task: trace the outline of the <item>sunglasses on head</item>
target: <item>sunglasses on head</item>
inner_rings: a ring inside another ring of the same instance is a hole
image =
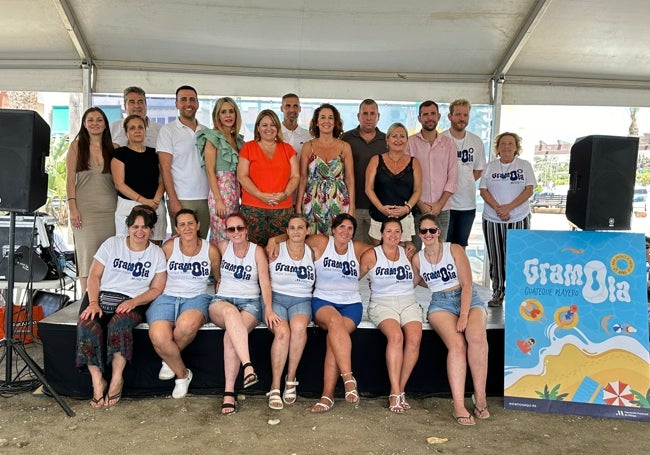
[[[246,227],[242,225],[237,225],[239,226],[231,226],[226,228],[226,231],[229,233],[233,233],[246,230]]]
[[[419,228],[419,233],[423,235],[427,234],[427,232],[431,234],[435,234],[439,232],[441,230],[437,227],[433,227],[431,228]]]

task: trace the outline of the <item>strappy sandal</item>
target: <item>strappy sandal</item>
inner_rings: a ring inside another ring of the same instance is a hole
[[[474,406],[473,413],[476,418],[483,420],[488,419],[490,418],[490,414],[488,409],[488,405],[482,408],[479,408],[476,404],[475,394],[472,394],[471,398]]]
[[[389,397],[389,410],[394,413],[398,414],[402,414],[406,411],[402,404],[401,399],[402,394],[390,394]],[[391,400],[391,398],[395,398],[395,404],[393,405],[390,404]]]
[[[404,410],[408,410],[412,408],[411,407],[409,403],[407,401],[405,396],[405,392],[403,392],[399,395],[401,395],[401,403]]]
[[[275,410],[282,410],[284,405],[281,397],[279,389],[272,389],[265,395],[269,398],[268,403],[269,408]]]
[[[242,365],[242,369],[244,370],[249,367],[253,368],[253,372],[248,374],[249,375],[245,375],[243,384],[243,388],[245,389],[250,387],[258,383],[259,381],[258,375],[257,375],[251,362],[248,362]]]
[[[321,400],[326,400],[330,402],[329,406],[325,403],[320,402],[322,401],[317,402],[311,409],[312,414],[313,413],[321,413],[326,412],[332,409],[334,405],[334,403],[333,399],[328,397],[329,396],[321,396]]]
[[[357,405],[359,403],[360,399],[357,388],[357,382],[354,377],[352,371],[347,373],[343,373],[340,375],[344,382],[344,388],[348,383],[352,383],[355,387],[351,390],[345,392],[345,398],[347,402],[353,405]],[[349,376],[353,377],[345,381],[344,376]],[[348,396],[354,397],[353,401],[348,400]]]
[[[230,397],[236,398],[234,403],[227,403],[223,402],[221,406],[221,415],[231,415],[237,413],[237,407],[236,392],[223,391],[223,398]]]
[[[294,381],[289,381],[285,376],[285,388],[283,394],[283,399],[284,403],[289,404],[294,404],[297,398],[297,390],[296,386],[300,383],[294,379]]]

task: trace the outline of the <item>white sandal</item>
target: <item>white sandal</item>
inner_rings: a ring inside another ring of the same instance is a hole
[[[344,382],[344,387],[349,383],[355,384],[352,390],[345,392],[344,396],[347,402],[353,405],[358,405],[360,399],[357,388],[357,382],[354,377],[352,371],[347,373],[343,373],[340,375]],[[354,401],[349,401],[346,399],[350,396],[355,397]],[[353,378],[346,380],[342,376],[349,376]]]
[[[283,400],[285,404],[292,404],[296,402],[297,396],[297,390],[296,386],[300,383],[294,379],[294,381],[289,381],[285,376],[285,387],[283,395]]]
[[[326,412],[333,408],[334,404],[334,403],[333,399],[328,397],[329,396],[322,396],[321,399],[322,400],[324,399],[330,402],[330,405],[328,405],[319,401],[311,408],[311,412],[314,413],[319,413]]]
[[[402,414],[406,411],[402,403],[401,398],[402,400],[402,395],[400,394],[390,394],[389,397],[389,410],[394,413],[398,414]],[[391,406],[390,402],[391,398],[395,398],[395,404]]]
[[[273,389],[267,393],[266,396],[269,397],[268,404],[269,408],[275,410],[283,410],[283,402],[281,398],[280,391],[279,389]]]

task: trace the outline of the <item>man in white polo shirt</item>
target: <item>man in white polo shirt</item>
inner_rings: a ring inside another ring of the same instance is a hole
[[[182,207],[194,210],[200,220],[200,236],[205,239],[210,225],[208,205],[208,200],[209,187],[205,171],[201,167],[199,154],[196,148],[196,134],[207,127],[198,122],[196,115],[199,105],[197,93],[193,87],[185,85],[177,88],[175,105],[179,112],[178,118],[174,121],[163,126],[159,133],[156,147],[158,154],[164,184],[168,199],[168,210],[171,221]]]

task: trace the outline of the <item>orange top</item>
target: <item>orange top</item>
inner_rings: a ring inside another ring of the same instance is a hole
[[[291,170],[290,159],[297,154],[292,146],[285,142],[280,142],[276,144],[276,149],[272,159],[269,159],[264,153],[257,141],[250,141],[245,143],[240,151],[240,157],[249,161],[249,176],[257,188],[261,191],[267,193],[272,193],[281,192],[285,190],[291,175]],[[270,206],[256,197],[252,195],[242,188],[242,204],[255,207],[269,209],[283,209],[292,207],[293,204],[291,194],[277,205]]]

